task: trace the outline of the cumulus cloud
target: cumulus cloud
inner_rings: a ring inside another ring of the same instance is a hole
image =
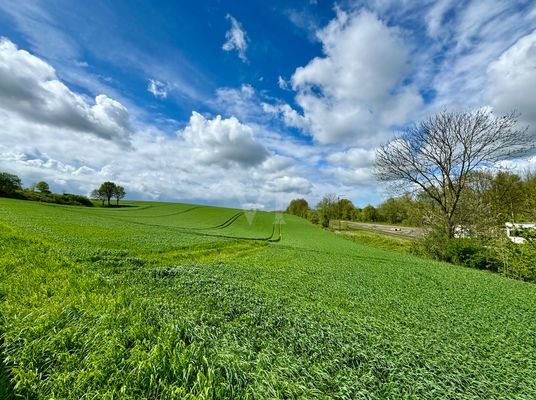
[[[159,98],[166,98],[168,94],[168,90],[166,84],[157,80],[151,79],[149,79],[147,90],[156,97]]]
[[[0,109],[10,113],[15,113],[30,123],[51,125],[76,132],[81,132],[124,145],[128,145],[131,133],[128,110],[120,103],[103,94],[96,96],[94,104],[89,103],[83,96],[73,92],[59,80],[53,67],[37,57],[24,50],[19,50],[9,39],[1,38],[0,43]]]
[[[306,120],[311,134],[320,143],[344,142],[371,145],[378,141],[378,133],[387,126],[405,123],[410,113],[421,105],[422,101],[417,89],[410,85],[403,85],[402,81],[408,72],[408,63],[409,51],[400,31],[396,28],[388,26],[367,10],[351,14],[337,9],[337,16],[324,28],[316,33],[322,44],[324,57],[316,57],[305,66],[297,68],[291,79],[293,89],[297,92],[296,101],[303,110],[303,116]]]
[[[375,160],[375,150],[370,150],[359,148],[351,148],[345,151],[333,153],[327,156],[327,160],[334,165],[350,167],[357,168],[362,168],[373,167]]]
[[[272,104],[266,103],[262,103],[262,107],[264,112],[274,115],[278,116],[283,119],[284,123],[288,126],[297,128],[304,129],[308,126],[306,118],[300,114],[289,105],[284,103]]]
[[[340,167],[328,167],[324,169],[325,173],[333,177],[339,185],[343,185],[345,186],[369,195],[382,189],[382,185],[378,185],[375,178],[371,167],[361,168],[347,168],[338,166]]]
[[[536,31],[533,32],[521,38],[508,49],[495,61],[490,64],[487,70],[487,88],[485,92],[485,97],[497,112],[502,113],[508,113],[515,110],[521,113],[521,119],[531,125],[531,131],[536,133],[536,97],[533,92],[528,88],[536,88]]]
[[[236,50],[240,59],[244,62],[248,61],[246,54],[246,52],[248,45],[248,39],[247,34],[240,23],[232,16],[228,13],[226,17],[231,23],[231,27],[226,33],[226,41],[221,48],[225,51],[231,51]]]
[[[253,129],[250,127],[241,123],[234,117],[223,119],[219,115],[213,119],[207,119],[197,112],[193,112],[188,124],[180,133],[195,159],[202,163],[227,167],[231,164],[235,164],[245,167],[249,167],[257,165],[261,163],[267,158],[268,154],[267,150],[260,144],[254,140]]]
[[[296,176],[283,176],[278,178],[274,179],[267,184],[267,189],[274,192],[292,193],[297,194],[305,195],[310,194],[313,186],[308,180],[302,177]]]

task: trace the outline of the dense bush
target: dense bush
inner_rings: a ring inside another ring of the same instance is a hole
[[[505,237],[498,239],[448,238],[438,232],[432,232],[412,245],[411,252],[414,254],[473,268],[484,269],[500,273],[506,276],[527,281],[536,282],[536,240],[529,238],[525,244],[515,244]]]
[[[536,239],[529,238],[524,244],[515,244],[505,238],[496,242],[495,251],[495,256],[498,262],[498,271],[507,276],[532,282],[536,282]]]
[[[65,194],[56,194],[52,193],[36,192],[28,190],[23,190],[25,191],[20,192],[22,198],[28,200],[59,204],[70,205],[75,205],[91,207],[95,205],[86,197],[80,195],[63,193]]]
[[[447,240],[445,248],[446,261],[457,264],[473,268],[486,269],[496,271],[498,262],[494,255],[492,250],[489,246],[484,244],[481,240],[466,238],[455,238]]]

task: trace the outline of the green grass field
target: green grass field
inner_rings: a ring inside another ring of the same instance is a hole
[[[536,286],[489,273],[420,259],[403,253],[324,231],[304,220],[285,215],[280,237],[274,214],[257,212],[251,225],[241,210],[162,203],[130,203],[136,207],[113,209],[66,206],[0,199],[0,305],[1,341],[0,398],[53,399],[375,399],[536,399]]]

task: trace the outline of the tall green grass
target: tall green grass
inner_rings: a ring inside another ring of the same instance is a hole
[[[274,214],[258,212],[252,225],[242,216],[223,228],[216,228],[241,210],[145,203],[136,208],[111,209],[66,207],[0,199],[0,274],[3,374],[0,385],[23,398],[117,399],[338,398],[478,399],[483,398],[526,399],[536,397],[536,319],[536,286],[480,271],[438,263],[348,240],[320,229],[299,218],[285,216],[281,242],[257,241],[272,230]]]

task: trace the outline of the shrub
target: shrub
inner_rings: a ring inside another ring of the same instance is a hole
[[[496,241],[495,252],[495,256],[498,262],[498,270],[503,274],[510,277],[532,282],[536,282],[536,239],[528,239],[526,243],[522,244],[515,244],[506,238]]]
[[[413,254],[430,257],[442,261],[479,269],[486,269],[494,271],[498,271],[500,263],[493,249],[493,243],[471,238],[449,238],[440,232],[433,231],[422,239],[414,243],[411,250]]]
[[[490,248],[484,244],[481,240],[466,238],[454,238],[447,241],[445,246],[447,261],[457,264],[479,269],[487,269],[495,271],[498,269],[498,262]]]
[[[49,203],[53,203],[67,205],[77,205],[82,206],[93,207],[94,205],[89,199],[83,196],[74,194],[59,194],[40,192],[36,192],[29,190],[25,190],[21,192],[21,196],[20,198],[33,201],[39,201]]]

